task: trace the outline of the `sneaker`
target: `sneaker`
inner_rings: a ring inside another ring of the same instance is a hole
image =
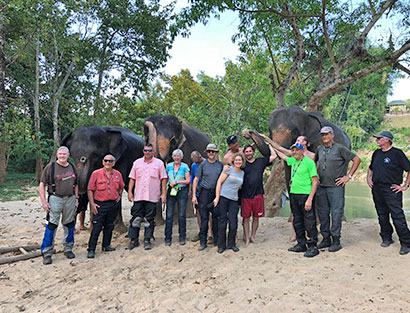
[[[165,246],[171,246],[172,242],[170,241],[165,241]]]
[[[47,256],[43,258],[43,264],[46,265],[52,264],[52,258],[51,256]]]
[[[186,240],[184,239],[180,239],[179,242],[180,245],[185,245],[186,244]]]
[[[379,245],[382,247],[388,247],[395,242],[394,241],[393,239],[386,239],[388,240],[383,240],[381,244]]]
[[[226,250],[223,248],[218,248],[217,252],[220,254],[221,254]]]
[[[109,246],[105,247],[102,247],[102,251],[111,252],[111,251],[115,251],[116,249],[117,248],[113,248]]]
[[[67,259],[71,259],[75,258],[75,254],[71,251],[67,251],[69,252],[64,252],[64,256],[65,255]]]
[[[129,250],[135,249],[134,248],[139,246],[139,242],[138,239],[131,239],[130,243],[129,244],[126,249]]]
[[[304,254],[304,257],[311,258],[317,256],[319,253],[319,251],[317,247],[313,247],[309,248]]]
[[[289,252],[303,252],[307,251],[307,249],[306,245],[304,245],[296,244],[296,245],[288,249]]]
[[[95,251],[93,250],[89,250],[87,254],[87,258],[94,258],[95,256]]]
[[[198,251],[202,251],[206,249],[207,247],[207,245],[205,244],[201,244],[199,248],[198,247]]]
[[[402,246],[401,247],[399,254],[401,255],[405,255],[409,253],[410,251],[410,247]]]

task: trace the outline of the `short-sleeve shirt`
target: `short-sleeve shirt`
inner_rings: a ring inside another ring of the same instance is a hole
[[[403,171],[410,172],[410,162],[401,149],[393,147],[387,151],[382,151],[380,148],[373,153],[371,163],[369,167],[373,172],[372,180],[374,184],[395,184],[400,185],[403,181]]]
[[[164,163],[160,159],[153,157],[150,162],[146,162],[144,158],[140,158],[135,161],[128,177],[135,180],[134,195],[134,201],[147,201],[155,203],[159,202],[161,194],[161,180],[168,178],[165,170]]]
[[[242,189],[242,194],[243,198],[252,199],[259,194],[264,194],[263,181],[263,175],[265,168],[271,164],[269,161],[270,157],[260,157],[262,158],[257,158],[251,163],[247,161],[243,170],[245,174]]]
[[[73,186],[77,184],[77,178],[74,171],[73,167],[69,162],[67,166],[63,166],[56,162],[55,163],[55,194],[61,196],[70,196],[74,194],[74,190]],[[49,194],[53,194],[52,185],[51,173],[51,169],[52,163],[49,163],[45,168],[42,174],[40,181],[47,185]]]
[[[195,163],[192,163],[191,168],[191,173],[190,171],[191,178],[190,183],[191,181],[191,185],[193,185],[194,178],[196,177],[197,169],[198,171],[199,164]],[[199,193],[199,189],[201,184],[202,179],[199,179],[197,187],[197,191],[196,194],[198,197]]]
[[[185,163],[181,162],[180,166],[177,172],[174,171],[174,162],[172,162],[168,164],[166,168],[166,172],[169,178],[168,185],[173,182],[181,181],[185,181],[185,174],[190,171],[188,165]],[[179,184],[178,185],[179,188],[186,187],[185,185]]]
[[[228,175],[228,176],[222,184],[220,195],[228,199],[235,201],[237,201],[239,197],[238,196],[238,192],[241,187],[243,183],[244,175],[244,171],[240,169],[240,173],[236,172],[233,166],[230,166],[228,172],[223,171]]]
[[[292,157],[288,157],[286,160],[288,166],[291,166],[291,180],[290,193],[295,194],[310,194],[312,186],[312,177],[317,176],[317,172],[316,167],[314,161],[307,157],[303,157],[303,159],[299,161]]]
[[[120,190],[123,190],[124,186],[124,182],[121,174],[118,170],[112,169],[111,175],[107,176],[105,169],[101,168],[93,172],[90,178],[88,185],[88,190],[94,192],[93,196],[95,200],[100,201],[105,201],[114,200],[118,199]]]
[[[217,160],[213,163],[208,162],[208,160],[205,160],[199,165],[198,170],[195,176],[199,178],[197,179],[202,179],[201,184],[201,188],[210,189],[215,189],[218,178],[223,169],[223,163]]]
[[[356,155],[352,152],[346,147],[338,143],[333,143],[329,148],[325,147],[324,145],[320,145],[317,149],[315,155],[315,161],[317,162],[319,171],[320,186],[327,187],[332,187],[336,186],[335,180],[346,175],[349,163]]]

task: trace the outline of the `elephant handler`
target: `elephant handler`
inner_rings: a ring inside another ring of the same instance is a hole
[[[290,205],[294,217],[293,224],[296,234],[297,244],[293,247],[289,248],[288,251],[293,252],[305,252],[303,256],[311,258],[319,254],[317,246],[317,240],[318,234],[316,226],[316,219],[314,207],[314,198],[318,185],[318,181],[317,170],[314,161],[304,156],[304,148],[301,143],[296,143],[291,146],[292,157],[288,157],[280,151],[276,151],[279,157],[286,161],[288,166],[291,166],[290,193]],[[308,235],[308,239],[306,239],[306,231]]]
[[[54,239],[61,215],[61,220],[64,230],[63,241],[64,251],[64,255],[69,259],[75,258],[75,254],[72,251],[74,243],[74,237],[76,206],[78,205],[78,179],[74,165],[68,162],[69,154],[69,148],[62,146],[57,149],[57,161],[48,164],[43,171],[39,186],[39,191],[42,207],[47,213],[45,232],[41,248],[41,252],[43,257],[43,264],[47,265],[52,263],[52,257],[54,245]],[[49,195],[46,200],[46,187]]]
[[[146,144],[143,150],[144,156],[134,161],[132,168],[129,175],[128,200],[134,202],[131,211],[132,219],[131,217],[128,235],[130,242],[127,248],[131,250],[139,245],[139,241],[140,221],[146,219],[149,225],[145,227],[144,236],[144,250],[151,250],[151,244],[150,240],[153,236],[154,232],[156,211],[157,203],[161,200],[162,203],[166,203],[166,194],[167,176],[163,161],[154,157],[153,147],[152,144]]]
[[[316,197],[318,214],[320,223],[320,230],[323,237],[322,241],[318,246],[319,249],[329,247],[329,252],[336,252],[343,248],[340,243],[342,220],[344,214],[345,194],[345,184],[351,180],[361,161],[359,157],[344,146],[334,142],[334,132],[331,126],[326,126],[321,129],[322,140],[323,144],[316,149],[315,155],[319,176],[319,186]],[[352,160],[353,162],[352,167],[347,175],[348,163]],[[330,224],[330,214],[332,221],[331,226]]]
[[[401,244],[400,255],[404,255],[410,253],[410,233],[403,210],[403,191],[409,190],[410,178],[410,162],[403,151],[392,146],[393,136],[391,132],[387,131],[383,131],[375,136],[377,144],[380,148],[373,153],[372,158],[367,175],[367,182],[372,191],[373,198],[377,212],[380,226],[380,235],[382,239],[381,247],[388,247],[394,242],[392,238],[393,229],[390,222],[390,214]],[[405,183],[401,185],[403,181],[403,171],[407,172]]]
[[[124,187],[124,182],[121,173],[113,168],[116,160],[113,155],[108,154],[102,160],[103,168],[94,171],[91,176],[88,185],[88,195],[91,211],[94,215],[92,220],[93,225],[88,245],[88,251],[87,258],[95,258],[95,250],[100,232],[103,230],[102,251],[114,251],[116,250],[109,245],[111,244],[112,232],[114,228],[114,222],[118,214],[119,205]]]
[[[223,168],[223,163],[217,160],[217,154],[219,151],[215,144],[209,143],[206,148],[206,151],[208,158],[200,164],[195,178],[193,183],[192,192],[192,202],[194,206],[198,205],[200,214],[201,222],[199,237],[200,237],[200,243],[199,252],[207,248],[207,236],[209,216],[210,212],[212,215],[212,226],[214,245],[218,245],[218,222],[217,217],[213,209],[213,201],[215,198],[215,190],[218,178]],[[198,183],[201,178],[201,186],[198,200],[196,195]]]
[[[235,154],[239,152],[240,153],[244,156],[243,151],[243,150],[240,146],[239,148],[239,144],[237,136],[233,135],[230,135],[227,139],[227,144],[229,148],[225,155],[224,155],[222,163],[225,165],[232,165],[232,159]]]

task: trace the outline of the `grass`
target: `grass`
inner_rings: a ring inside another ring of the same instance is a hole
[[[408,127],[409,127],[410,123],[410,115],[400,115],[394,116],[385,116],[385,122],[395,128]]]
[[[37,186],[35,179],[35,174],[31,173],[7,173],[4,182],[4,186],[0,190],[0,202],[13,201],[20,200],[24,200],[37,195],[35,192],[30,191],[31,187]]]

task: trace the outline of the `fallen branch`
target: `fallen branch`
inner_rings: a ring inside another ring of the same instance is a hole
[[[16,246],[0,248],[0,254],[2,254],[12,252],[16,252],[20,251],[21,248],[25,250],[26,251],[35,250],[40,248],[42,246],[38,244],[34,245],[20,246]]]

